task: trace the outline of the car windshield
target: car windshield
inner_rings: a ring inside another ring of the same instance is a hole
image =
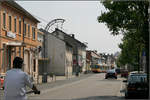
[[[130,75],[128,80],[129,80],[130,83],[141,82],[147,82],[147,78],[146,75]]]

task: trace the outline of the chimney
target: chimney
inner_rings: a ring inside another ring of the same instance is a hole
[[[74,38],[74,34],[70,35],[73,37],[71,38]]]

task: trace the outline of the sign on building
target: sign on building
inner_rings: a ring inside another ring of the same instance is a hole
[[[11,32],[7,32],[7,36],[12,38],[16,38],[16,34]]]

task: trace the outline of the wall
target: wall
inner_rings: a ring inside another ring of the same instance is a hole
[[[82,71],[84,72],[89,69],[86,68],[86,50],[83,50],[82,53],[82,60],[83,66]]]
[[[66,58],[65,53],[66,48],[65,46],[65,42],[61,40],[50,34],[47,34],[46,39],[47,37],[46,42],[46,47],[47,45],[46,53],[48,57],[50,60],[49,64],[48,62],[47,69],[48,73],[51,73],[52,72],[56,74],[57,75],[65,75],[65,56]]]
[[[68,77],[71,76],[73,71],[72,72],[73,68],[72,70],[73,62],[73,54],[72,56],[73,52],[72,47],[68,47],[66,44],[66,74]]]

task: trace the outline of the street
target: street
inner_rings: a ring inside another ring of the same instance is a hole
[[[123,0],[125,2],[120,2],[121,0],[95,0],[91,2],[86,1],[80,2],[80,0],[76,2],[72,1],[58,2],[45,1],[40,2],[36,1],[33,2],[21,0],[0,0],[0,19],[1,23],[0,28],[0,100],[3,100],[5,96],[12,99],[23,98],[30,100],[124,100],[128,98],[140,99],[141,98],[150,98],[150,87],[149,83],[150,79],[149,52],[150,15],[150,0]]]
[[[120,93],[120,89],[122,88],[122,78],[114,79],[104,79],[104,73],[99,73],[101,74],[92,74],[91,76],[84,79],[80,80],[67,84],[66,84],[49,89],[48,88],[44,91],[39,95],[33,95],[29,96],[29,99],[32,100],[66,100],[117,100],[124,99],[123,94]]]

